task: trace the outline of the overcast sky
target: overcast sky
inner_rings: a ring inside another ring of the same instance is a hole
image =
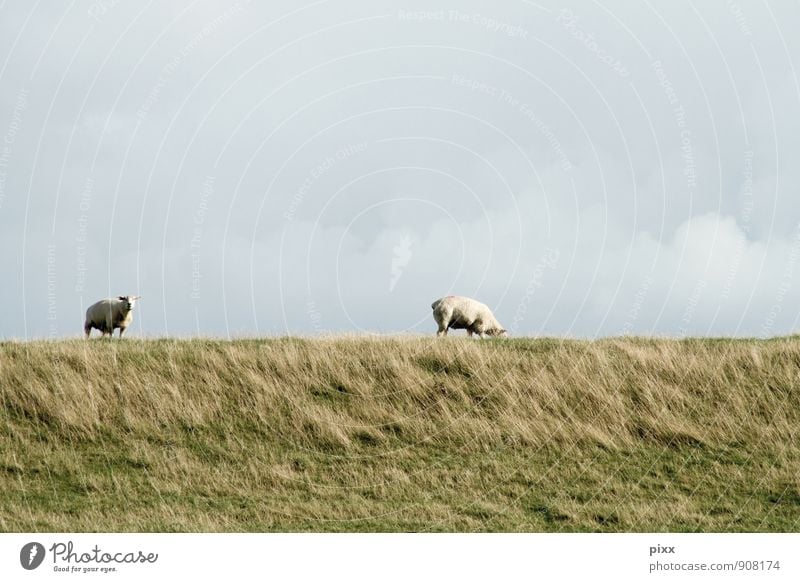
[[[800,4],[785,2],[490,2],[272,1],[268,3],[9,0],[0,4],[0,339],[79,336],[86,307],[101,297],[142,294],[131,336],[240,336],[333,333],[434,333],[430,302],[445,294],[471,295],[489,305],[512,335],[594,337],[626,334],[775,336],[799,331],[800,297],[800,37]]]

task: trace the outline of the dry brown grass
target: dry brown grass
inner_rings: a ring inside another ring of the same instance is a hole
[[[0,398],[4,417],[0,434],[0,530],[118,531],[413,530],[649,531],[653,530],[792,531],[800,524],[800,341],[791,338],[766,342],[722,340],[613,340],[590,342],[543,340],[474,341],[408,338],[221,341],[79,341],[0,344]]]

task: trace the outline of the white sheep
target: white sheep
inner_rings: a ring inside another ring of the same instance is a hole
[[[506,336],[506,331],[497,320],[488,306],[471,298],[456,296],[448,296],[437,300],[431,305],[434,318],[438,325],[437,337],[447,335],[448,329],[466,329],[469,337],[476,333],[482,338],[486,336]]]
[[[120,329],[119,337],[121,338],[123,334],[132,321],[135,303],[141,296],[119,296],[115,298],[103,299],[93,304],[87,309],[84,330],[86,337],[90,336],[92,328],[98,329],[103,337],[107,335],[113,337],[113,333],[116,328]]]

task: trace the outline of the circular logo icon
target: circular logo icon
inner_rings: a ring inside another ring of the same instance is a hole
[[[20,562],[23,568],[27,570],[33,570],[40,566],[44,559],[45,555],[45,549],[43,545],[37,542],[30,542],[23,546],[20,552]]]

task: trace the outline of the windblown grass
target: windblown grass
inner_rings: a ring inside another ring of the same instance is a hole
[[[603,340],[598,341],[342,338],[332,339],[83,341],[0,343],[0,531],[798,531],[800,521],[800,340]]]

